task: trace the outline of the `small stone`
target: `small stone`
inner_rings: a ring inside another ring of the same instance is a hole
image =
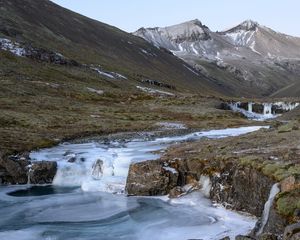
[[[181,187],[178,186],[170,190],[169,195],[168,197],[171,198],[177,198],[181,196],[181,195],[185,193],[184,189]]]
[[[72,157],[68,159],[69,164],[70,163],[74,163],[76,161],[76,157]]]
[[[300,209],[297,209],[295,210],[293,215],[296,217],[300,217]]]

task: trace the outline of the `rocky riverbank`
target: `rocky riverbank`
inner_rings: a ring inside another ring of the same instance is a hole
[[[57,163],[55,162],[44,161],[32,162],[29,157],[29,154],[23,153],[23,154],[12,156],[0,156],[0,184],[43,184],[52,183],[52,182],[57,170]]]
[[[188,143],[170,148],[160,160],[138,163],[131,165],[127,182],[127,190],[129,195],[161,195],[168,194],[172,197],[180,196],[194,189],[205,188],[212,200],[231,209],[248,212],[258,217],[262,217],[264,211],[268,213],[268,218],[259,221],[251,236],[255,237],[257,232],[270,233],[274,236],[282,236],[287,225],[299,222],[300,194],[299,187],[300,153],[299,144],[300,134],[298,122],[291,122],[284,125],[280,123],[276,127],[239,137],[216,140],[205,139],[194,143]],[[265,210],[272,186],[278,182],[281,192],[277,194],[273,202],[269,202],[269,209]]]

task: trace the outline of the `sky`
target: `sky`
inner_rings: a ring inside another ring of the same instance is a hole
[[[300,37],[300,29],[299,25],[300,21],[300,0],[202,0],[52,0],[57,4],[89,17],[117,27],[128,32],[132,32],[142,27],[162,27],[176,24],[195,19],[199,19],[204,24],[214,31],[221,31],[234,26],[248,19],[256,21],[277,31],[291,35]]]

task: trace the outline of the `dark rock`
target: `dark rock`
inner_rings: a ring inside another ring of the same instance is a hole
[[[159,86],[157,87],[162,87],[170,89],[175,89],[175,87],[169,84],[164,83],[156,80],[146,79],[144,79],[140,82],[145,83],[150,85]]]
[[[54,178],[57,171],[57,163],[52,161],[42,161],[40,162],[34,162],[31,167],[30,176],[30,183],[33,184],[41,184],[52,183],[53,179]]]
[[[217,109],[226,110],[231,110],[231,108],[229,104],[225,102],[223,102],[217,106],[216,107]]]
[[[259,240],[277,240],[278,239],[277,236],[271,233],[266,233],[262,234],[259,238]]]
[[[268,200],[269,193],[271,188],[274,183],[273,180],[267,177],[261,173],[254,169],[247,167],[236,167],[229,164],[223,170],[220,174],[212,177],[212,183],[211,198],[215,201],[222,203],[226,202],[226,203],[230,204],[233,209],[237,210],[246,211],[258,217],[262,214],[264,207],[265,202]]]
[[[74,163],[76,161],[76,157],[72,157],[67,160],[69,163]]]
[[[1,176],[0,176],[2,184],[26,184],[28,179],[27,176],[27,166],[31,163],[27,160],[13,160],[9,158],[0,158],[0,164]]]
[[[283,240],[299,240],[300,238],[300,222],[298,222],[298,223],[290,225],[286,227],[284,233]]]
[[[168,194],[171,189],[177,186],[178,173],[173,172],[165,170],[162,162],[158,161],[147,161],[143,162],[137,163],[131,165],[130,167],[126,185],[126,190],[129,195],[150,196],[160,195],[164,195]]]
[[[235,237],[235,240],[255,240],[255,238],[248,236],[239,235]]]
[[[182,187],[178,186],[170,190],[169,194],[169,198],[176,198],[180,196],[185,193],[185,191]]]
[[[226,236],[228,237],[225,237],[219,240],[230,240],[230,237]]]
[[[252,106],[252,111],[256,113],[263,114],[264,110],[264,108],[263,104],[258,103],[254,103]]]
[[[31,58],[32,59],[38,61],[46,62],[54,64],[63,65],[75,66],[77,67],[81,66],[79,63],[74,60],[70,59],[69,59],[58,53],[48,50],[41,48],[32,47],[31,45],[27,45],[26,47],[25,45],[25,57]]]
[[[300,209],[297,209],[295,210],[293,215],[296,217],[300,217]]]

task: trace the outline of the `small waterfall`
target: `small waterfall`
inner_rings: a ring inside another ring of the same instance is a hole
[[[262,216],[260,229],[258,230],[257,235],[263,234],[261,233],[263,232],[265,225],[266,225],[269,218],[269,215],[271,207],[272,207],[275,196],[280,192],[279,185],[278,183],[277,183],[273,185],[270,192],[269,197],[266,203],[265,203],[263,212]]]
[[[274,105],[285,111],[290,111],[294,109],[300,105],[299,103],[295,102],[290,103],[282,102],[276,102]]]
[[[201,186],[201,191],[204,195],[206,197],[210,197],[210,192],[212,185],[211,181],[209,176],[203,175],[201,175],[199,182],[200,188]]]
[[[248,110],[251,114],[253,111],[253,104],[254,103],[250,102],[248,104]]]
[[[33,172],[32,165],[33,164],[31,164],[27,166],[27,185],[30,185],[31,183],[31,176]]]
[[[272,115],[272,104],[270,103],[264,103],[263,106],[264,107],[263,110],[263,115]]]

